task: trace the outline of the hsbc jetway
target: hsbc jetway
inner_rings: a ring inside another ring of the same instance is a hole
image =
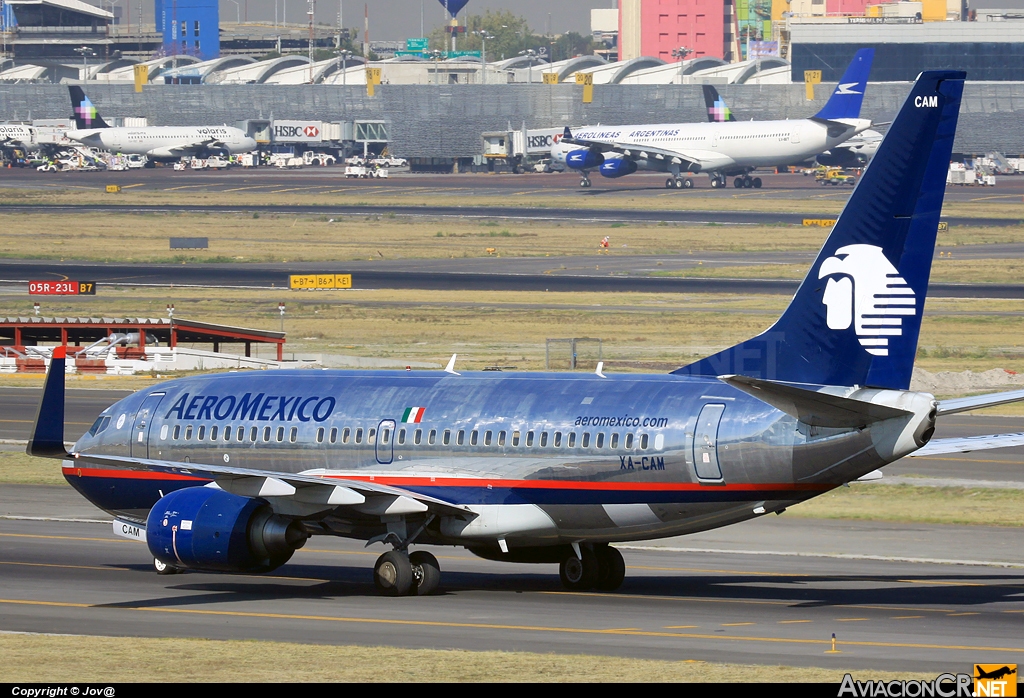
[[[363,152],[368,149],[379,150],[389,143],[387,124],[382,120],[361,120],[332,122],[319,120],[267,120],[259,119],[239,122],[238,127],[255,139],[261,147],[286,146],[297,152],[308,150],[325,151],[337,150],[347,154],[358,151]]]

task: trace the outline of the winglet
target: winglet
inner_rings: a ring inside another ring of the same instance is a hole
[[[453,354],[448,363],[445,369],[444,368],[445,372],[454,375],[462,375],[454,370],[457,354]]]
[[[53,350],[49,369],[43,389],[43,395],[31,437],[25,451],[31,456],[54,458],[64,458],[69,457],[64,445],[65,379],[66,346],[58,346]]]

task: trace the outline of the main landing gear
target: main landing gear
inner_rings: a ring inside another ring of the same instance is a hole
[[[666,180],[665,187],[668,189],[676,188],[677,189],[689,189],[693,187],[693,181],[691,177],[681,178],[675,178],[671,177]]]
[[[748,175],[742,175],[744,176],[739,176],[734,179],[734,188],[761,188],[762,184],[762,180],[757,177],[752,177]]]
[[[561,561],[559,570],[561,582],[566,589],[573,591],[583,591],[592,589],[609,592],[618,589],[625,577],[625,564],[620,552],[606,544],[578,545],[579,557],[572,551]]]
[[[587,173],[582,173],[580,184],[580,188],[587,188],[591,187],[591,181],[590,181]]]
[[[427,551],[417,551],[410,554],[405,550],[393,550],[380,555],[374,567],[374,585],[380,593],[390,596],[402,596],[409,595],[424,596],[436,593],[440,582],[440,568],[436,557]]]

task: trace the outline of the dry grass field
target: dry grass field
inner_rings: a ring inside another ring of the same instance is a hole
[[[757,683],[840,682],[847,670],[708,663],[689,659],[670,661],[617,658],[583,655],[408,649],[387,647],[335,646],[253,641],[226,641],[192,638],[161,639],[19,634],[0,634],[0,682],[85,682],[96,683],[141,682],[182,682],[182,667],[188,667],[188,682],[302,683],[386,681],[400,683],[471,682],[548,682],[571,683],[664,682],[707,683],[752,682]],[[935,679],[919,674],[855,670],[852,675],[859,680]]]

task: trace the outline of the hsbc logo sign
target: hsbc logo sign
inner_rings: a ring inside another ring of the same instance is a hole
[[[296,121],[273,121],[271,129],[272,139],[276,142],[308,142],[321,140],[322,122]]]

